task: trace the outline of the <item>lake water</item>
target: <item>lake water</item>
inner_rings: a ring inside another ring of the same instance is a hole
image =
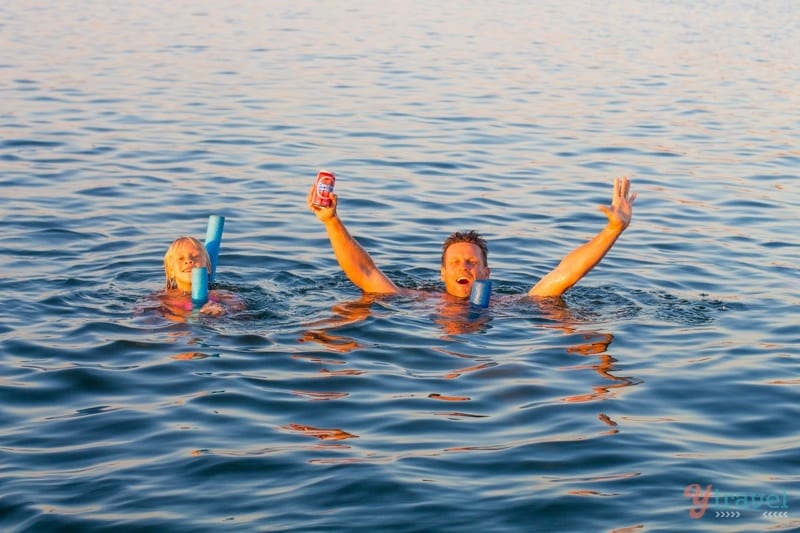
[[[800,211],[800,11],[794,1],[436,2],[173,1],[163,2],[5,0],[0,7],[0,187],[3,228],[0,261],[0,529],[8,531],[783,531],[800,529],[800,340],[797,224]],[[453,230],[479,229],[490,242],[494,303],[483,313],[425,298],[365,298],[341,273],[320,223],[304,201],[319,168],[336,171],[340,216],[389,277],[404,287],[438,287],[440,243]],[[164,287],[162,257],[172,239],[185,233],[202,239],[211,213],[226,217],[216,281],[247,301],[247,310],[216,319],[169,320],[152,297]],[[557,303],[516,300],[565,255],[603,227],[614,176],[629,175],[638,194],[632,224],[602,263]]]

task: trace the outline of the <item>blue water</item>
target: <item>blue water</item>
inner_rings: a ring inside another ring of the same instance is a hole
[[[800,529],[800,363],[798,212],[800,208],[800,15],[795,2],[492,2],[82,1],[7,0],[0,5],[0,298],[0,529],[11,531],[783,531]],[[341,274],[321,225],[304,201],[319,168],[336,171],[341,217],[385,272],[401,286],[437,288],[440,245],[450,231],[477,228],[488,238],[495,298],[483,314],[433,298],[366,298]],[[160,313],[153,295],[164,287],[162,254],[177,235],[203,236],[210,213],[227,217],[216,280],[247,302],[247,310],[224,317],[172,321]],[[566,253],[600,231],[614,176],[629,175],[637,192],[633,222],[603,262],[560,301],[538,305],[517,300]],[[693,519],[692,485],[710,490],[703,515]]]

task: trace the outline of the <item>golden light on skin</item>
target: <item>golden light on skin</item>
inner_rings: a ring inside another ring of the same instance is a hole
[[[445,252],[444,263],[441,268],[441,278],[445,285],[447,293],[458,297],[467,298],[470,294],[473,282],[477,279],[487,279],[490,274],[490,269],[484,262],[480,247],[476,244],[464,242],[458,242],[449,246]]]
[[[208,254],[203,244],[191,237],[182,237],[175,240],[166,252],[164,259],[165,274],[167,278],[168,288],[172,287],[184,292],[191,292],[192,268],[205,268],[210,271],[210,262]]]

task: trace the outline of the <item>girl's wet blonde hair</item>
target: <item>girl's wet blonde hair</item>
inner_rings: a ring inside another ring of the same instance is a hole
[[[170,270],[172,266],[182,250],[187,247],[191,246],[199,251],[209,273],[211,273],[211,260],[206,248],[202,243],[193,237],[184,236],[178,238],[170,245],[165,254],[164,259],[164,267],[166,279],[166,289],[173,289],[177,287],[174,274]]]

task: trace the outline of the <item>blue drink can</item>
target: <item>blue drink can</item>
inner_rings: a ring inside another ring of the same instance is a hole
[[[489,305],[492,281],[488,279],[484,279],[482,280],[475,280],[473,283],[470,296],[470,302],[474,305],[485,308],[488,308]]]

